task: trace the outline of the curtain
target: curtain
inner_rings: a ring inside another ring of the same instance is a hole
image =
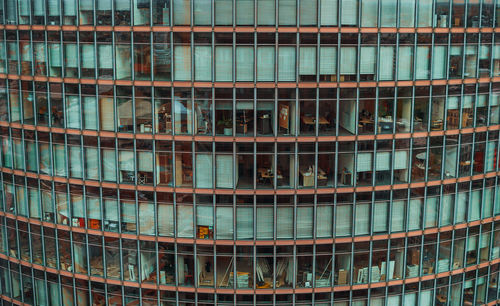
[[[391,232],[399,232],[404,231],[405,225],[406,214],[405,212],[406,202],[402,200],[394,200],[391,206],[392,211],[391,222]]]
[[[236,225],[236,229],[237,239],[253,239],[253,207],[237,207],[237,211],[236,218],[237,216]]]
[[[297,10],[296,5],[296,0],[279,0],[278,4],[279,6],[279,14],[278,12],[279,18],[279,25],[283,25],[287,26],[296,24],[296,14]]]
[[[301,46],[299,50],[299,74],[302,75],[315,75],[316,73],[316,48],[314,47],[307,47]]]
[[[317,23],[317,1],[319,0],[302,0],[298,3],[300,3],[300,10],[299,8],[300,16],[300,25],[303,26],[307,26],[316,25]]]
[[[277,238],[280,239],[289,239],[293,238],[293,223],[294,225],[293,218],[293,207],[278,207],[277,210],[277,227],[276,225],[277,233]]]
[[[399,48],[398,61],[398,80],[411,80],[412,78],[412,71],[413,61],[412,59],[413,47],[407,46],[400,46]],[[417,53],[418,55],[418,50]]]
[[[324,26],[332,26],[337,25],[337,17],[338,11],[337,4],[338,0],[320,0],[321,2],[320,13],[321,25]]]
[[[313,207],[297,207],[297,238],[312,238],[313,216]]]
[[[296,51],[295,47],[280,46],[278,50],[278,81],[295,81],[295,77],[296,73],[295,69],[296,65]]]
[[[254,0],[236,0],[236,24],[239,25],[253,25],[254,23]]]
[[[232,15],[233,1],[231,0],[215,0],[215,24],[218,25],[232,25],[232,19],[233,21]]]
[[[174,72],[175,80],[182,81],[187,81],[191,80],[191,46],[179,46],[174,46]]]
[[[409,231],[416,230],[420,229],[421,228],[422,210],[422,200],[420,199],[411,199],[409,203],[409,216],[408,229]]]
[[[341,47],[340,52],[340,74],[345,75],[351,75],[356,74],[356,47]]]
[[[275,23],[275,1],[273,0],[256,0],[257,4],[257,21],[258,25],[274,25]]]
[[[350,205],[338,205],[336,208],[336,213],[335,220],[336,228],[335,226],[336,232],[336,236],[346,236],[351,235],[352,210],[352,206]]]
[[[388,207],[389,207],[387,202],[375,202],[374,205],[373,220],[374,228],[374,232],[387,232],[388,230]]]
[[[326,206],[320,205],[322,206],[317,206],[316,229],[316,237],[319,238],[323,238],[330,237],[332,236],[333,222],[332,215],[333,217],[333,206]]]
[[[370,46],[362,46],[360,49],[360,74],[375,74],[376,56],[376,47]]]
[[[211,46],[195,46],[194,49],[195,73],[195,81],[211,81],[212,77],[212,61]]]
[[[158,232],[160,236],[173,236],[174,234],[174,224],[173,217],[174,213],[173,209],[173,205],[169,204],[166,204],[158,203]]]
[[[233,240],[233,207],[216,207],[216,235],[217,239],[228,239]]]
[[[215,70],[216,68],[215,75],[216,81],[225,81],[230,82],[233,80],[232,69],[233,63],[232,46],[216,46],[215,49],[216,58],[215,59]]]
[[[180,237],[192,238],[193,236],[193,206],[189,205],[177,205],[177,236]]]
[[[257,230],[257,239],[272,239],[274,230],[273,229],[274,222],[273,211],[273,207],[257,207],[257,222],[256,226]]]
[[[236,46],[236,81],[253,81],[254,75],[254,52],[253,47],[247,46]]]
[[[437,197],[428,197],[426,201],[425,212],[425,221],[424,228],[428,228],[437,226],[438,224],[437,219],[439,198]]]
[[[212,154],[197,154],[196,157],[196,188],[213,188],[212,171],[213,167],[212,162]]]
[[[274,62],[275,58],[274,51],[274,47],[268,46],[262,46],[257,48],[257,81],[274,81],[274,70],[275,64]]]
[[[380,47],[379,70],[379,76],[380,80],[392,80],[393,78],[394,47],[392,46],[382,46]]]
[[[335,47],[329,47],[323,46],[321,47],[320,48],[320,75],[335,75],[336,73],[337,61],[337,48]]]

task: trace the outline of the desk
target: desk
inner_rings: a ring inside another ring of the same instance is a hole
[[[264,183],[267,181],[272,184],[274,176],[274,175],[271,169],[267,168],[259,168],[257,169],[258,177],[259,181],[263,181],[261,182]]]
[[[301,116],[301,120],[304,124],[308,126],[309,130],[314,130],[314,126],[316,122],[316,118],[314,117],[305,116]],[[325,117],[321,116],[320,115],[318,122],[319,125],[327,125],[330,123]]]
[[[306,187],[310,187],[314,186],[314,174],[310,173],[305,170],[300,170],[300,174],[302,175],[303,182],[303,186]],[[326,184],[327,176],[326,177],[326,172],[324,171],[320,168],[317,169],[318,185],[322,185]]]

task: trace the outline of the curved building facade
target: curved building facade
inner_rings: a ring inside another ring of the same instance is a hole
[[[500,104],[500,2],[492,0],[210,0],[2,0],[0,8],[0,298],[4,304],[61,305],[480,305],[499,303],[500,225],[499,150]]]

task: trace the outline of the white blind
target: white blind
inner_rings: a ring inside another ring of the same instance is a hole
[[[441,205],[441,209],[440,216],[441,226],[449,225],[452,224],[453,217],[454,195],[452,194],[446,194],[442,196]]]
[[[51,66],[56,67],[60,67],[61,65],[61,48],[59,44],[57,44],[51,43],[53,44],[49,44],[49,57]]]
[[[64,145],[54,145],[54,150],[55,150],[54,154],[55,166],[55,174],[59,176],[66,176],[66,154]]]
[[[467,246],[467,251],[475,251],[477,249],[478,241],[478,236],[476,235],[472,236],[470,236],[468,237]]]
[[[216,233],[217,239],[233,239],[233,207],[217,207],[216,212],[217,224]]]
[[[86,165],[85,163],[86,171],[86,178],[89,179],[98,179],[98,152],[96,148],[85,148],[85,157]]]
[[[280,239],[288,239],[293,238],[293,207],[278,207],[277,210],[277,238]]]
[[[67,127],[70,128],[80,129],[81,126],[80,121],[80,107],[79,100],[78,96],[66,96],[66,110],[67,116],[66,114],[67,122]]]
[[[263,47],[258,47],[257,52],[257,81],[274,81],[274,65],[275,67],[274,60],[275,59],[274,52],[274,47],[262,46]]]
[[[191,13],[190,4],[191,0],[173,0],[173,10],[176,14],[173,14],[173,20],[175,25],[189,25],[190,23],[190,11]]]
[[[257,239],[272,239],[273,237],[273,207],[257,207]]]
[[[413,47],[407,46],[400,46],[399,48],[398,59],[398,80],[411,80],[412,78],[412,71],[413,61],[412,59]],[[417,50],[417,54],[418,56],[418,52]]]
[[[416,230],[420,229],[421,220],[422,204],[422,200],[420,199],[411,199],[409,205],[409,215],[408,230]]]
[[[108,0],[97,0],[97,10],[111,10],[111,7],[112,1]]]
[[[356,47],[341,47],[340,52],[340,74],[350,74],[348,75],[356,74]]]
[[[258,25],[274,25],[275,23],[275,1],[273,0],[256,0],[257,2],[257,21]]]
[[[390,46],[382,46],[380,47],[379,70],[379,76],[381,80],[392,80],[393,78],[393,73],[394,51],[394,47]]]
[[[430,48],[431,47],[425,46],[417,46],[416,65],[416,79],[428,79],[429,75],[429,62],[430,54],[429,56]],[[435,46],[438,47],[440,46]]]
[[[72,195],[71,197],[72,211],[72,215],[73,217],[84,218],[85,216],[84,209],[83,196],[79,195]]]
[[[299,10],[300,14],[300,25],[316,25],[317,23],[317,0],[302,0],[299,2],[300,6]]]
[[[279,14],[278,12],[279,18],[279,25],[295,25],[296,23],[296,14],[297,10],[296,5],[296,0],[279,0]]]
[[[81,55],[82,67],[84,68],[91,69],[95,67],[94,49],[94,45],[92,44],[82,44],[81,47]]]
[[[379,171],[386,171],[390,170],[391,166],[391,156],[392,152],[377,152],[376,155],[376,170]]]
[[[340,15],[341,19],[341,24],[344,25],[354,26],[357,25],[358,10],[357,7],[357,0],[342,0],[341,5],[341,11]]]
[[[297,238],[312,238],[313,215],[313,207],[297,207]]]
[[[211,46],[195,46],[194,49],[195,73],[195,80],[200,81],[210,81],[212,78],[212,61]]]
[[[79,0],[80,9],[81,11],[86,10],[92,10],[93,8],[93,1],[91,0]]]
[[[237,207],[237,211],[236,218],[237,216],[236,225],[237,239],[253,239],[253,207]]]
[[[433,56],[432,78],[435,79],[441,79],[446,77],[446,73],[447,51],[447,46],[436,46],[434,47]]]
[[[300,47],[299,58],[299,74],[302,75],[312,75],[316,74],[316,48],[314,47]]]
[[[120,201],[121,210],[121,214],[122,222],[132,223],[136,224],[136,217],[135,219],[136,211],[136,206],[135,202],[131,201],[122,201],[121,203]]]
[[[215,0],[215,24],[218,25],[231,25],[232,23],[232,6],[233,8],[232,0]]]
[[[381,26],[384,27],[395,27],[396,25],[396,20],[397,4],[398,0],[380,0],[381,2]]]
[[[233,78],[232,71],[233,63],[232,58],[233,60],[232,47],[230,46],[218,46],[214,48],[216,53],[215,63],[216,75],[215,74],[216,81],[226,81],[231,82]]]
[[[87,202],[87,218],[101,220],[100,202],[99,198],[90,197],[86,196]]]
[[[361,26],[364,27],[375,27],[377,26],[378,8],[378,1],[368,0],[360,0],[361,4]]]
[[[118,220],[118,203],[116,200],[104,199],[103,204],[104,202],[104,208],[105,220],[109,221],[113,221],[117,222]]]
[[[39,218],[41,217],[39,205],[39,190],[37,189],[32,188],[28,188],[29,211],[29,216],[32,218]]]
[[[45,12],[44,7],[45,1],[32,1],[32,3],[35,17],[36,16],[41,16],[45,15]],[[82,8],[87,3],[85,2],[90,2],[90,10],[92,10],[92,4],[91,0],[82,0],[80,5],[81,5]],[[82,9],[83,11],[83,8]]]
[[[18,5],[19,5],[18,10],[19,8],[18,14],[21,16],[29,16],[30,14],[30,1],[28,0],[19,0]],[[13,21],[15,18],[14,11],[12,10],[15,5],[16,2],[12,0],[8,0],[10,1],[7,1],[7,8],[8,6],[7,15],[8,17],[12,17]]]
[[[415,10],[415,1],[417,0],[406,0],[404,1],[400,1],[400,10],[399,8],[400,14],[400,27],[414,27],[415,21],[415,16],[414,18]]]
[[[252,81],[254,74],[254,52],[253,47],[241,46],[236,46],[236,81]]]
[[[193,206],[187,205],[177,205],[177,236],[180,237],[193,237]]]
[[[425,212],[425,222],[424,227],[426,228],[433,227],[437,226],[437,217],[438,213],[437,211],[438,207],[439,199],[438,197],[428,197],[426,201]]]
[[[158,231],[160,236],[173,236],[174,232],[173,211],[173,205],[161,204],[160,202],[158,205]]]
[[[406,216],[405,211],[406,202],[402,200],[395,200],[397,201],[393,201],[391,208],[392,209],[391,224],[391,231],[393,232],[397,232],[404,231],[405,217]]]
[[[279,50],[278,57],[278,75],[279,81],[295,81],[296,54],[295,56],[296,51],[295,47],[288,47],[282,46],[277,50]]]
[[[338,0],[320,0],[321,2],[320,13],[321,25],[328,26],[338,25],[337,24],[337,19],[338,11],[337,4]]]
[[[87,129],[92,129],[96,130],[97,128],[97,111],[96,98],[94,97],[83,97],[84,119],[84,128]]]
[[[77,52],[77,46],[78,45],[69,43],[64,45],[65,47],[65,66],[69,68],[76,68],[77,66],[78,55]]]
[[[458,96],[449,96],[447,100],[447,108],[448,110],[457,109],[459,108],[459,101],[460,97]]]
[[[150,234],[150,235],[155,233],[155,216],[154,212],[155,210],[155,206],[153,203],[141,202],[139,204],[138,218],[139,222],[139,230],[141,234]]]
[[[333,221],[332,216],[333,218],[333,206],[320,205],[322,206],[317,206],[316,229],[316,234],[317,238],[321,238],[330,237],[332,236]]]
[[[418,21],[417,25],[420,27],[427,27],[432,26],[432,12],[433,0],[419,0],[417,1],[418,9]]]
[[[337,60],[337,48],[335,47],[329,47],[324,46],[320,47],[320,74],[323,75],[332,75],[336,74]]]
[[[494,192],[493,188],[485,188],[484,198],[483,211],[483,218],[487,218],[492,216],[493,211],[494,197]]]
[[[477,107],[486,107],[487,105],[488,95],[486,94],[479,94],[477,98]]]
[[[212,171],[213,167],[212,162],[212,154],[196,154],[196,188],[213,188],[212,175]]]
[[[137,152],[138,164],[138,171],[151,172],[153,172],[153,156],[152,152],[140,151]]]
[[[373,221],[374,232],[387,232],[388,230],[388,203],[386,202],[375,202],[374,204]]]
[[[360,74],[375,74],[376,54],[376,47],[370,46],[363,46],[360,50]]]
[[[481,212],[482,196],[482,190],[473,190],[471,194],[471,200],[469,210],[469,221],[472,221],[479,220],[481,216]]]
[[[175,80],[184,81],[191,80],[191,46],[174,46],[174,72]]]
[[[211,13],[211,9],[212,1],[210,0],[196,0],[198,1],[193,1],[193,11],[194,23],[197,25],[211,25]]]
[[[216,188],[233,188],[233,160],[231,155],[216,155]]]
[[[112,60],[113,58],[112,49],[112,45],[99,44],[97,45],[98,51],[98,58],[99,62],[98,62],[100,70],[101,69],[111,69],[113,68],[113,64]]]
[[[406,151],[397,151],[395,152],[394,165],[394,170],[398,170],[405,169],[407,168],[408,156],[408,152]]]
[[[197,225],[199,225],[213,227],[214,223],[213,214],[213,206],[203,205],[197,205],[196,209],[197,211],[196,219]]]
[[[134,155],[133,151],[120,150],[119,153],[119,169],[123,171],[134,171]]]
[[[236,0],[236,24],[239,25],[253,25],[254,23],[254,0]]]
[[[372,170],[372,162],[373,154],[371,153],[358,153],[357,158],[357,172],[361,172],[370,171]]]
[[[494,162],[495,162],[495,153],[497,146],[497,145],[496,141],[488,141],[486,145],[486,150],[485,167],[485,171],[492,171],[495,167],[496,166]]]
[[[76,16],[76,0],[63,0],[64,14],[66,16]]]
[[[370,205],[368,204],[356,204],[355,209],[356,209],[355,222],[355,235],[365,235],[369,234],[370,230]]]

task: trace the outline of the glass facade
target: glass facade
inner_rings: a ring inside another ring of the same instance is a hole
[[[495,305],[500,302],[500,172],[498,160],[500,120],[500,0],[6,0],[0,3],[0,297],[3,303],[42,305],[411,305]]]

